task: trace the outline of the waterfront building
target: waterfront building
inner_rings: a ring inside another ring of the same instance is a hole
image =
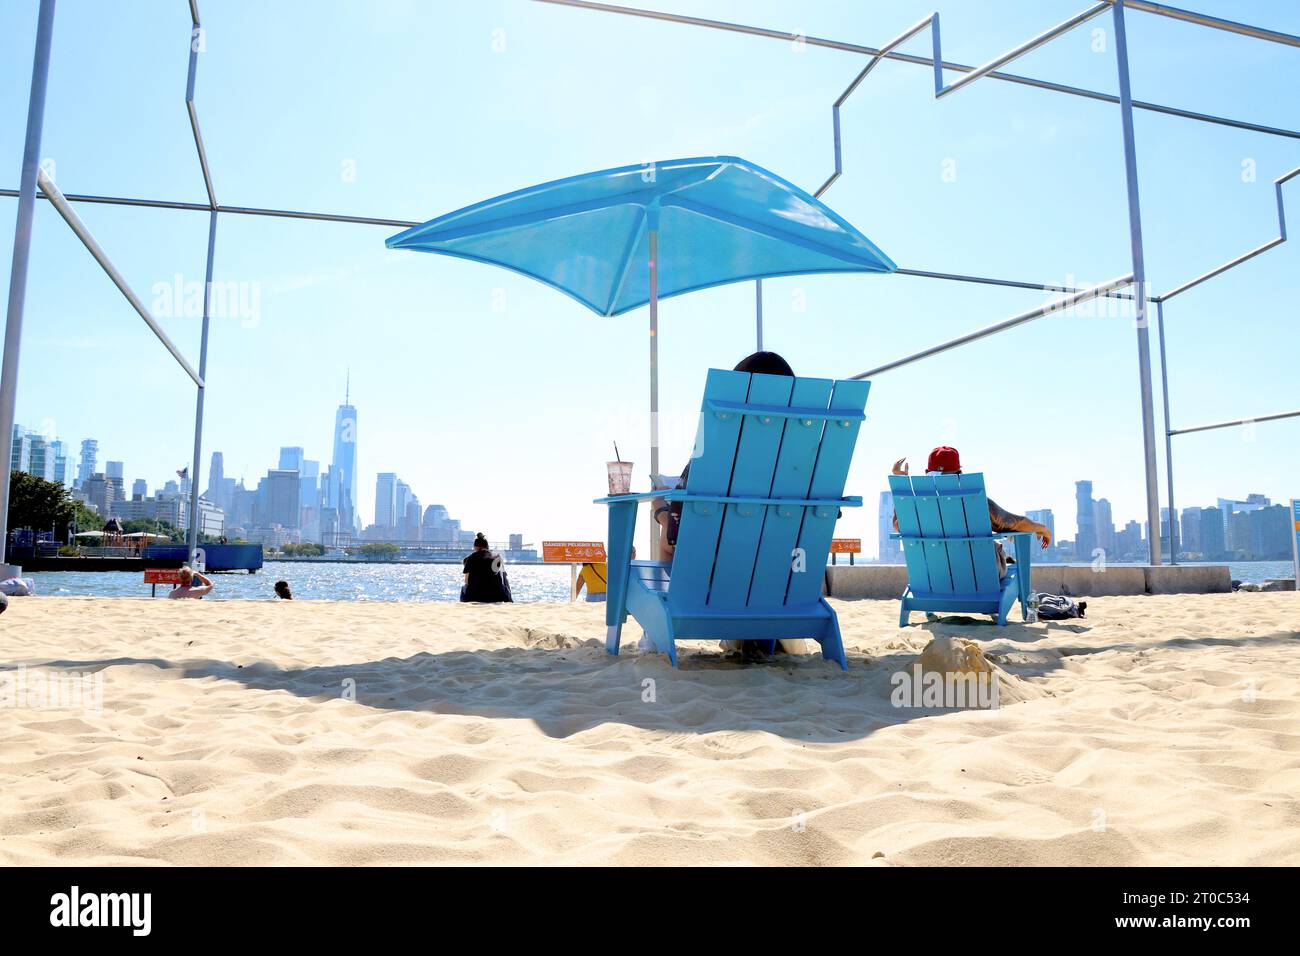
[[[1181,553],[1200,554],[1202,550],[1200,531],[1201,514],[1203,509],[1196,507],[1190,507],[1182,510],[1179,521],[1180,535],[1179,547]]]
[[[1201,554],[1207,560],[1222,560],[1226,555],[1226,538],[1223,513],[1218,507],[1202,509],[1201,514],[1200,532]]]

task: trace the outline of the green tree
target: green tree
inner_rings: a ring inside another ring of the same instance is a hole
[[[372,542],[352,550],[364,557],[375,559],[390,559],[395,557],[401,550],[398,545],[384,542]]]
[[[98,530],[102,525],[102,519],[70,496],[64,486],[24,472],[12,471],[9,504],[9,528],[29,528],[38,532],[52,530],[60,538],[66,537],[70,525],[75,521],[81,530]]]
[[[325,555],[325,547],[318,543],[308,542],[304,542],[300,544],[286,543],[282,549],[282,553],[288,556],[313,557]]]

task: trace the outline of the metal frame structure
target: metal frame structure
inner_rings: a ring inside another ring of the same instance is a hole
[[[1176,562],[1171,436],[1193,429],[1170,429],[1162,302],[1285,241],[1286,237],[1281,185],[1300,171],[1295,169],[1276,180],[1280,236],[1161,296],[1150,295],[1146,283],[1133,112],[1138,109],[1293,139],[1300,138],[1300,132],[1134,100],[1131,91],[1125,17],[1125,8],[1300,49],[1300,37],[1143,0],[1103,0],[977,67],[943,60],[939,13],[930,14],[879,48],[740,24],[582,0],[539,0],[546,3],[743,34],[862,54],[871,58],[832,105],[834,171],[814,194],[820,198],[842,175],[840,108],[884,58],[924,66],[931,70],[936,100],[985,77],[1120,105],[1133,270],[1129,276],[1083,290],[1044,286],[978,277],[898,269],[900,274],[1070,293],[1063,299],[852,376],[866,379],[1023,324],[1099,296],[1121,296],[1135,300],[1144,463],[1150,564],[1161,564],[1158,474],[1148,319],[1149,302],[1157,305],[1164,405],[1171,561]],[[1003,72],[1000,68],[1103,13],[1110,8],[1115,35],[1119,97]],[[932,57],[900,53],[898,47],[930,28]],[[944,84],[945,70],[964,74],[955,82]],[[1245,422],[1290,417],[1292,413],[1281,413]],[[1128,284],[1136,289],[1131,295],[1117,291]],[[761,343],[761,288],[758,337]]]
[[[1160,564],[1159,513],[1149,341],[1146,319],[1148,303],[1156,303],[1164,401],[1171,558],[1176,561],[1171,438],[1178,434],[1297,416],[1300,410],[1181,429],[1171,428],[1163,321],[1163,302],[1286,241],[1281,185],[1300,172],[1299,167],[1276,180],[1280,236],[1160,296],[1149,295],[1146,288],[1133,117],[1135,109],[1291,139],[1300,139],[1298,131],[1132,99],[1125,27],[1125,8],[1274,43],[1300,48],[1300,37],[1143,0],[1100,0],[1074,16],[977,67],[942,59],[939,13],[926,17],[880,48],[745,25],[584,0],[536,0],[543,3],[663,21],[855,53],[871,58],[832,106],[834,171],[814,194],[819,197],[843,175],[839,109],[883,59],[927,67],[932,72],[936,100],[984,78],[1120,105],[1133,267],[1128,275],[1086,288],[904,268],[896,271],[907,276],[1061,293],[1065,296],[1048,304],[856,375],[860,378],[877,375],[1099,297],[1125,298],[1136,302],[1148,521],[1157,534],[1151,537],[1151,564]],[[38,170],[55,1],[40,0],[21,183],[18,189],[0,189],[0,195],[19,199],[0,385],[0,433],[12,436],[20,340],[35,198],[49,199],[132,305],[195,382],[197,390],[191,485],[189,549],[193,560],[197,545],[198,491],[216,226],[219,214],[289,218],[403,228],[418,224],[405,220],[239,206],[223,206],[217,200],[194,99],[198,57],[205,37],[196,0],[188,0],[192,24],[185,101],[208,201],[201,203],[62,193]],[[72,202],[207,212],[209,221],[199,367],[196,373],[148,313],[72,210]],[[1002,67],[1109,10],[1113,17],[1120,96],[1004,72]],[[928,28],[931,32],[932,57],[899,52],[899,47]],[[0,473],[0,542],[7,542],[9,470]],[[756,338],[759,349],[763,344],[761,280],[756,283]],[[651,314],[652,364],[655,360],[657,315]],[[944,84],[944,71],[963,74],[952,83]]]

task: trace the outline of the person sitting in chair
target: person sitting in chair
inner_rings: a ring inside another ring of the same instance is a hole
[[[1044,525],[1023,516],[1006,511],[989,498],[988,503],[991,528],[994,533],[1021,532],[1032,532],[1038,536],[1042,548],[1048,548],[1052,542],[1051,531]],[[927,463],[926,474],[962,474],[959,452],[950,446],[938,446],[931,451]],[[892,474],[900,476],[910,475],[909,466],[906,458],[901,458],[893,464]],[[996,548],[1000,576],[1005,576],[1007,560],[999,541]],[[894,531],[900,530],[896,513],[893,518]]]
[[[672,562],[682,513],[682,502],[667,503],[664,499],[656,498],[652,503],[654,517],[661,530],[658,560]],[[734,371],[794,377],[792,366],[776,352],[758,351],[744,358],[734,367]],[[734,641],[722,641],[724,652],[729,655],[740,654],[745,663],[766,660],[765,642],[754,640]],[[776,642],[776,653],[799,654],[808,652],[805,639],[781,639]],[[682,473],[678,487],[686,488],[690,467],[688,463]]]

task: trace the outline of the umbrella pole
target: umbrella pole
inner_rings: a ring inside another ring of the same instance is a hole
[[[763,303],[762,280],[758,279],[755,284],[756,294],[756,351],[760,352],[764,350],[763,341]]]
[[[659,457],[658,386],[658,271],[657,267],[658,251],[658,234],[656,228],[648,231],[649,302],[650,374],[650,475],[660,474]],[[659,560],[660,527],[653,512],[650,517],[650,560]]]

